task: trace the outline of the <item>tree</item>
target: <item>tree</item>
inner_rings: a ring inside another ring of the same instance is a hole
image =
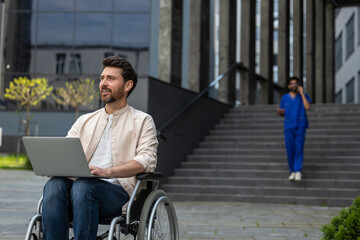
[[[6,88],[4,97],[16,101],[26,108],[26,117],[25,132],[26,136],[30,136],[30,110],[31,106],[36,106],[42,101],[46,99],[51,93],[53,91],[53,87],[49,87],[47,79],[43,78],[35,78],[30,80],[26,77],[20,77],[15,79],[10,83],[9,88]]]
[[[65,82],[65,88],[61,87],[55,90],[54,98],[57,103],[65,106],[68,105],[72,106],[75,110],[76,120],[79,115],[79,108],[82,106],[86,106],[93,107],[91,105],[98,95],[98,91],[95,90],[94,85],[95,81],[88,78],[84,80],[80,80],[72,82]]]

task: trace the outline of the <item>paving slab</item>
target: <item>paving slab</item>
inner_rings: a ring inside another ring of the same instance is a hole
[[[320,229],[322,225],[329,223],[332,217],[336,216],[340,212],[341,208],[337,207],[313,206],[282,204],[272,204],[229,202],[174,202],[178,218],[181,240],[211,240],[215,239],[222,240],[304,240],[311,240],[320,239],[322,235]],[[42,194],[42,188],[48,178],[37,176],[31,171],[19,170],[0,170],[0,239],[24,239],[29,219],[35,214],[37,202]],[[123,240],[134,239],[131,237],[121,236]]]

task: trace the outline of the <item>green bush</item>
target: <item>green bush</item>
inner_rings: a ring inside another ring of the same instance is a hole
[[[30,162],[28,159],[26,154],[20,154],[18,159],[16,153],[12,153],[10,154],[4,155],[0,155],[0,169],[32,169]]]
[[[329,224],[322,226],[321,230],[324,234],[321,240],[360,240],[360,196],[358,196],[350,207],[346,209],[341,210],[340,215],[334,217]]]

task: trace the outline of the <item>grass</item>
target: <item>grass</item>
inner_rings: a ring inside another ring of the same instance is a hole
[[[18,159],[17,160],[17,155],[16,153],[12,153],[10,154],[4,155],[0,155],[0,169],[31,169],[31,166],[27,157],[25,154],[20,154]]]

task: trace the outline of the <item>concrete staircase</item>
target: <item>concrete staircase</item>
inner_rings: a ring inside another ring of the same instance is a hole
[[[312,105],[308,115],[310,127],[307,131],[303,172],[303,180],[299,182],[289,182],[287,178],[289,174],[283,135],[283,118],[277,115],[274,106],[248,106],[236,108],[229,112],[211,132],[199,146],[175,172],[162,187],[174,201],[191,201],[195,200],[208,201],[226,201],[280,203],[288,203],[335,206],[349,206],[360,192],[360,105],[325,105]]]

